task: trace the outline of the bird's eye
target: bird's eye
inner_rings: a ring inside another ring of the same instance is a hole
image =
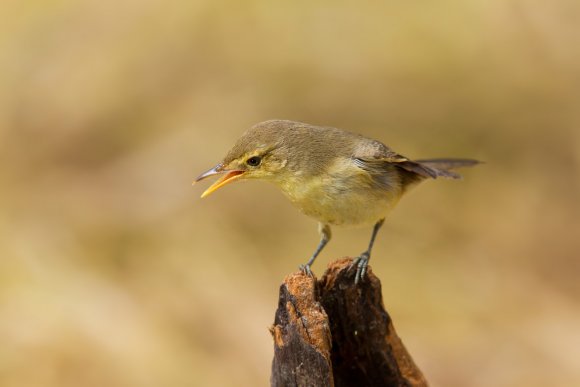
[[[249,166],[253,166],[254,167],[260,165],[261,161],[261,158],[257,156],[255,156],[248,158],[246,162]]]

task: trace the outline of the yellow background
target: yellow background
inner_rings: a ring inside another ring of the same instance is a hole
[[[464,181],[430,180],[407,195],[388,219],[377,241],[371,265],[382,281],[385,304],[411,354],[434,386],[569,386],[580,385],[580,3],[575,0],[494,0],[418,2],[293,1],[173,1],[149,0],[23,1],[3,0],[0,23],[0,385],[8,387],[171,386],[267,386],[273,346],[267,328],[273,321],[279,283],[309,257],[318,241],[315,222],[299,214],[273,186],[257,182],[231,185],[206,199],[198,199],[208,182],[191,187],[193,177],[217,163],[246,127],[265,119],[284,118],[343,128],[381,140],[407,157],[474,157],[487,163],[464,172]],[[329,260],[365,250],[370,229],[336,230],[332,241],[312,269],[320,275]]]

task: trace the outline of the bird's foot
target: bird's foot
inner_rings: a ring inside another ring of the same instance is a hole
[[[357,284],[364,278],[370,257],[370,252],[365,252],[361,254],[361,255],[354,259],[349,267],[349,270],[356,266],[355,281],[355,285]]]
[[[304,274],[310,276],[310,277],[314,277],[313,273],[312,272],[309,264],[303,264],[305,265],[300,265],[299,268]]]

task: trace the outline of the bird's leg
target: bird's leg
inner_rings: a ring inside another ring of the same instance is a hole
[[[319,232],[321,235],[321,239],[315,251],[309,260],[305,265],[300,265],[300,269],[307,275],[312,276],[312,273],[310,268],[316,258],[331,238],[331,231],[330,226],[326,224],[320,223],[319,226]]]
[[[367,250],[355,259],[353,261],[350,267],[357,266],[355,277],[355,285],[364,277],[370,256],[373,245],[377,234],[384,222],[384,217],[374,225],[370,241]]]

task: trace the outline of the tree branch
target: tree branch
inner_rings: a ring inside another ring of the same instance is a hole
[[[320,280],[306,276],[300,271],[287,276],[280,288],[280,295],[274,325],[271,329],[274,340],[274,354],[271,379],[272,386],[427,386],[427,382],[397,335],[390,318],[383,305],[380,280],[369,269],[365,278],[360,284],[354,286],[354,270],[348,270],[352,258],[344,258],[331,263]]]

